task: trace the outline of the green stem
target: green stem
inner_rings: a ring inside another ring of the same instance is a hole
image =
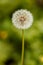
[[[22,54],[21,65],[24,65],[24,30],[22,30]]]

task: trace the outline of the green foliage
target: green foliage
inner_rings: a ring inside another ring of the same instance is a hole
[[[24,61],[24,65],[43,65],[43,8],[40,7],[36,1],[37,0],[11,0],[13,1],[9,0],[0,0],[0,65],[7,65],[9,64],[5,64],[9,62],[8,61],[12,63],[10,64],[8,65],[15,65],[13,64],[18,65],[22,64],[21,63],[21,57],[22,43],[21,45],[22,37],[22,31],[17,29],[13,26],[11,18],[12,18],[11,15],[12,17],[13,12],[17,10],[17,9],[21,9],[21,8],[30,10],[32,12],[34,20],[33,24],[30,29],[25,30],[24,39],[25,37],[25,54]],[[14,63],[13,61],[14,59]]]
[[[9,0],[0,0],[0,15],[1,13],[0,17],[11,14],[13,11],[17,9],[17,8],[20,4],[21,0],[11,0],[13,1]]]

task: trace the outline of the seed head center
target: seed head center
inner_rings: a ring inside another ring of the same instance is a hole
[[[21,23],[22,23],[27,19],[23,16],[21,16],[20,19]]]

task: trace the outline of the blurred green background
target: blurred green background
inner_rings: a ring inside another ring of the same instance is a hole
[[[30,11],[31,11],[31,12],[33,15],[34,19],[32,27],[26,30],[25,31],[24,38],[25,36],[25,54],[24,61],[24,65],[43,65],[43,0],[0,0],[0,65],[20,65],[21,59],[21,55],[22,45],[22,41],[21,43],[22,39],[22,31],[17,29],[13,26],[12,22],[11,18],[12,20],[12,15],[16,10],[21,9],[26,9]]]

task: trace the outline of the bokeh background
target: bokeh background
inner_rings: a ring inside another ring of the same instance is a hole
[[[31,11],[31,12],[33,15],[34,19],[32,27],[26,30],[25,31],[24,38],[25,36],[25,54],[24,61],[24,65],[43,65],[43,0],[0,0],[0,65],[20,65],[21,63],[20,64],[21,60],[21,56],[22,44],[21,40],[22,42],[22,31],[18,29],[17,29],[13,26],[12,22],[11,18],[12,20],[12,15],[16,10],[21,9],[26,9],[30,11]]]

